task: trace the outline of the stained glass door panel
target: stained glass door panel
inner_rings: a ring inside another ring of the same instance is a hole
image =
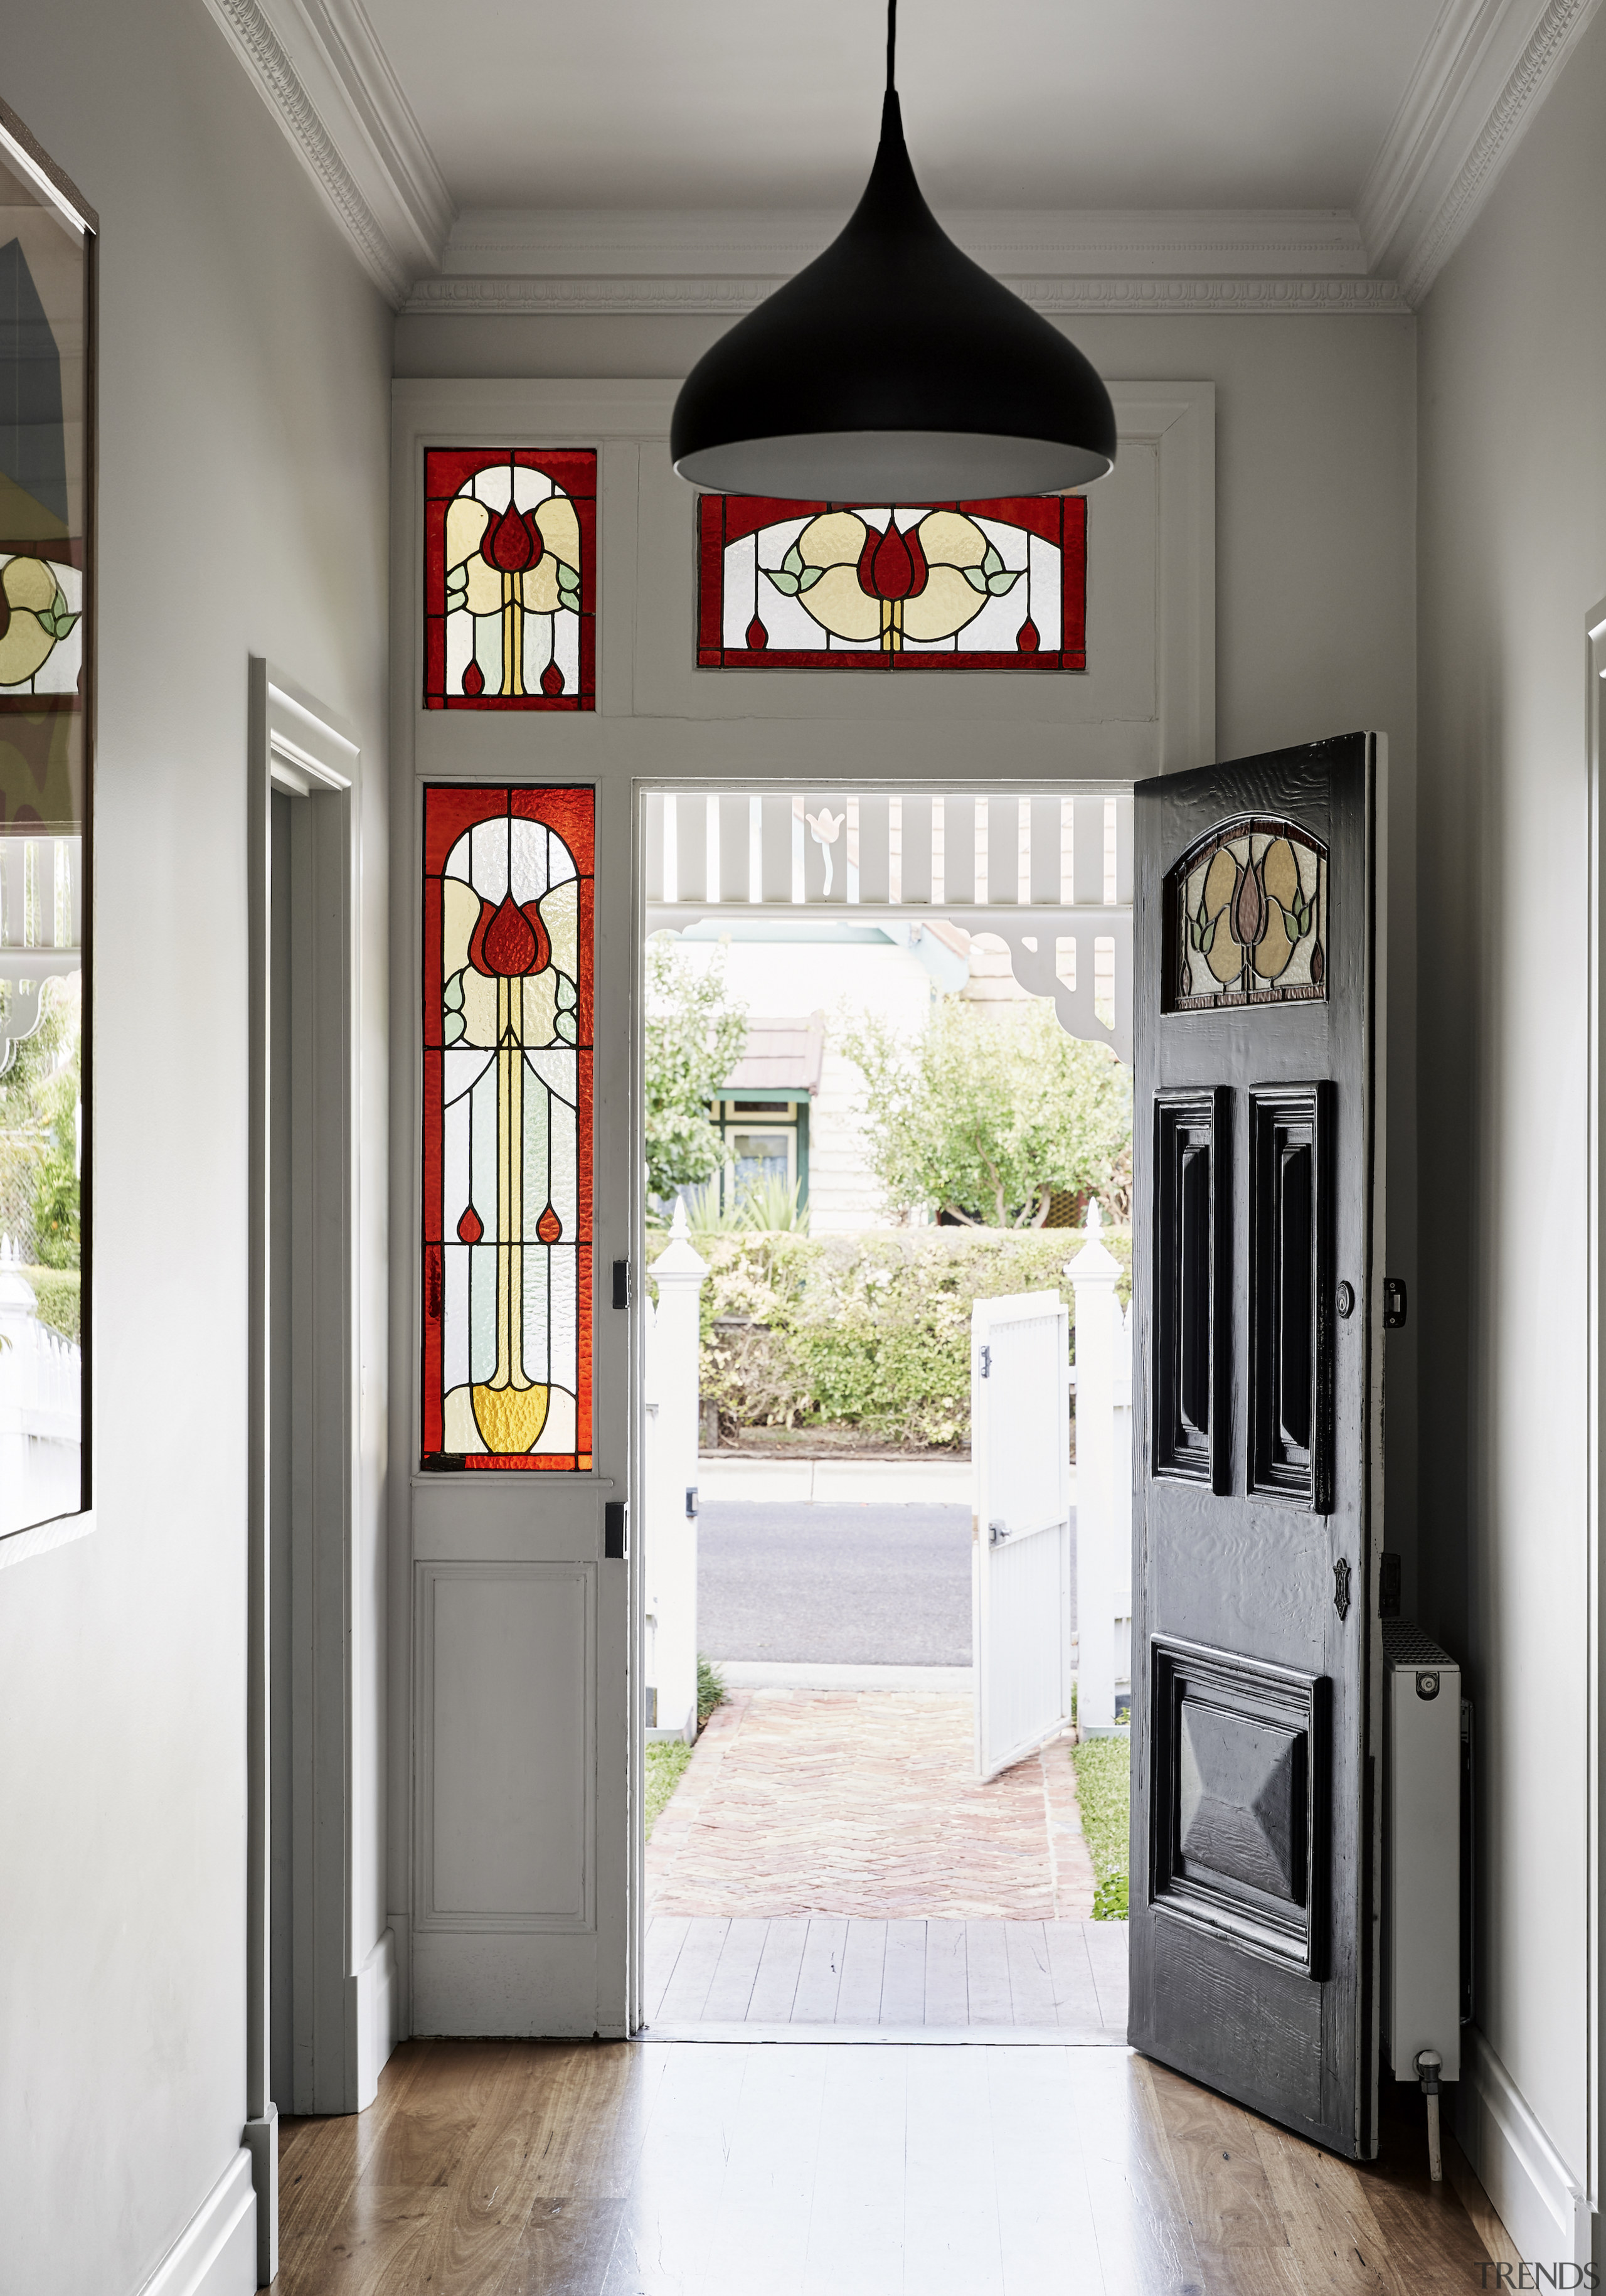
[[[594,792],[588,789],[429,786],[424,791],[423,974],[422,1465],[426,1470],[589,1470],[592,1464],[592,944]]]
[[[425,708],[591,711],[595,693],[595,510],[597,457],[594,451],[506,447],[425,451]]]
[[[1079,497],[871,506],[706,495],[699,497],[699,667],[716,668],[949,669],[1085,670],[1086,504]]]

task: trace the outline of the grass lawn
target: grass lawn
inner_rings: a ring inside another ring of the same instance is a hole
[[[644,1821],[645,1837],[650,1840],[657,1817],[667,1805],[692,1758],[692,1748],[677,1739],[649,1743],[645,1749]]]
[[[1129,1804],[1130,1735],[1125,1730],[1114,1737],[1092,1739],[1072,1749],[1083,1830],[1092,1859],[1095,1881],[1094,1919],[1127,1919],[1128,1911]]]

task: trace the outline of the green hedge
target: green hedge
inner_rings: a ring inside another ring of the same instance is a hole
[[[908,1447],[963,1447],[970,1433],[970,1319],[976,1299],[1051,1288],[1075,1308],[1063,1266],[1085,1241],[1079,1231],[934,1227],[818,1238],[793,1233],[700,1235],[695,1243],[711,1269],[702,1292],[701,1393],[716,1403],[726,1428],[847,1428]],[[1123,1267],[1119,1297],[1129,1294],[1130,1234],[1109,1228],[1103,1238]],[[660,1232],[649,1237],[650,1260],[665,1246]]]
[[[1128,1915],[1129,1856],[1130,1731],[1123,1731],[1111,1737],[1090,1739],[1072,1750],[1083,1831],[1094,1867],[1095,1889],[1094,1919],[1127,1919]]]
[[[37,1294],[39,1320],[76,1344],[81,1337],[81,1278],[78,1270],[61,1270],[41,1266],[27,1266],[20,1271]]]

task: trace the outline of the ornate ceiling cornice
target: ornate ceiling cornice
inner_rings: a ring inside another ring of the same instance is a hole
[[[1600,0],[1448,0],[1356,202],[1356,211],[1003,212],[945,217],[961,244],[1045,313],[1400,313],[1418,305],[1466,232]],[[359,0],[206,0],[369,273],[394,307],[419,315],[742,313],[818,252],[840,226],[840,215],[659,210],[642,214],[477,213],[461,217]]]

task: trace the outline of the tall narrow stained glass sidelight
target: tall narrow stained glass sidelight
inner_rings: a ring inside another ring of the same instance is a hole
[[[1085,670],[1086,503],[1080,497],[1028,498],[914,506],[866,506],[705,495],[700,497],[698,666],[717,668]]]
[[[588,1471],[592,1464],[592,941],[594,797],[590,788],[427,786],[423,793],[422,1469]]]
[[[594,449],[432,448],[425,452],[425,708],[589,711],[595,707],[595,510],[597,457]]]
[[[88,1109],[86,856],[90,816],[90,676],[94,630],[86,618],[90,566],[94,220],[12,116],[0,105],[0,1539],[90,1507],[88,1445]]]

